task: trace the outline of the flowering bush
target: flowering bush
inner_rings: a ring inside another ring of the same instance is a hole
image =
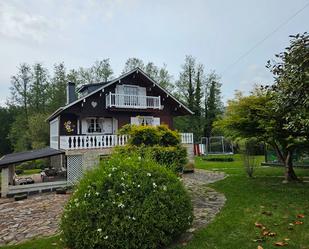
[[[116,154],[109,160],[104,162],[97,168],[87,173],[72,196],[66,207],[61,220],[62,238],[68,248],[81,249],[108,248],[137,249],[159,248],[167,245],[177,236],[189,228],[192,222],[192,208],[190,198],[178,178],[171,172],[147,157],[143,158],[132,154],[129,158]]]

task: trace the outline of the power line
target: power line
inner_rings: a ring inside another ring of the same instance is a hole
[[[265,36],[264,38],[259,41],[247,51],[239,57],[231,64],[224,69],[221,75],[222,75],[235,65],[245,57],[248,55],[255,49],[260,45],[266,40],[272,36],[272,35],[278,31],[300,13],[306,8],[309,6],[309,2],[307,2],[304,6],[287,19],[278,26],[272,31]]]

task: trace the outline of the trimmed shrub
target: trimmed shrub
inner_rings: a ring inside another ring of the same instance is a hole
[[[141,158],[135,154],[128,157],[118,154],[113,156],[94,170],[87,172],[66,206],[61,220],[62,238],[65,244],[70,248],[79,249],[110,248],[135,249],[149,249],[160,248],[169,244],[178,236],[189,228],[192,222],[192,207],[190,198],[179,179],[170,171],[159,165],[150,158]]]
[[[174,172],[182,172],[183,168],[187,162],[187,150],[183,147],[179,145],[177,146],[171,146],[165,147],[157,145],[155,146],[143,146],[128,145],[119,147],[115,148],[115,153],[122,154],[120,155],[129,157],[133,154],[137,153],[140,157],[145,158],[149,157],[151,158],[161,165],[172,170]]]
[[[131,145],[142,146],[140,145],[152,146],[156,145],[167,146],[176,146],[180,144],[181,142],[180,138],[180,134],[176,131],[174,131],[170,130],[166,125],[155,126],[157,127],[149,126],[126,125],[122,127],[122,129],[118,133],[123,135],[126,134],[130,136],[129,143]]]

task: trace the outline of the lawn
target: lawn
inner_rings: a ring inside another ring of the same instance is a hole
[[[242,249],[257,248],[260,244],[264,249],[279,248],[273,244],[276,242],[284,242],[289,244],[282,248],[297,249],[309,249],[309,183],[304,183],[282,184],[283,168],[257,167],[255,173],[255,177],[251,179],[247,177],[243,168],[240,155],[234,155],[234,162],[213,162],[205,161],[200,158],[196,158],[196,167],[209,170],[217,170],[226,172],[230,176],[222,180],[211,185],[214,189],[225,194],[227,201],[223,209],[212,223],[206,228],[202,229],[196,233],[194,239],[186,246],[180,248],[189,249]],[[48,248],[58,249],[62,248],[58,236],[48,238],[42,238],[30,241],[21,245],[4,247],[8,249],[22,249],[31,248],[33,249]],[[255,226],[256,221],[261,224],[270,232],[275,233],[275,237],[265,236],[261,234],[262,229]],[[296,169],[297,174],[302,177],[309,177],[309,169]],[[300,214],[304,214],[305,218],[296,218]],[[300,221],[304,224],[295,225],[295,221]],[[259,157],[258,160],[263,161],[263,157]]]

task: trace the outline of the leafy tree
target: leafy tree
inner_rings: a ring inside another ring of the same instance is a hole
[[[194,92],[195,88],[194,84],[195,72],[196,61],[194,57],[190,56],[186,56],[185,58],[185,62],[182,66],[182,72],[180,73],[179,80],[176,84],[179,92],[185,102],[192,111],[194,108]]]
[[[219,117],[223,112],[223,104],[221,98],[221,85],[219,76],[214,72],[211,72],[207,77],[205,83],[205,129],[204,133],[206,137],[210,137],[212,134],[213,126],[213,122],[219,118]]]
[[[31,148],[35,149],[42,148],[46,147],[49,143],[49,125],[46,121],[47,115],[43,113],[36,113],[38,114],[31,115],[29,119],[28,131],[27,135],[31,144]]]
[[[9,132],[12,122],[13,124],[14,118],[14,113],[9,110],[8,108],[0,107],[0,152],[0,159],[2,155],[9,153],[11,153],[13,149],[10,141],[8,137]]]
[[[29,93],[29,100],[31,108],[36,112],[45,111],[48,98],[48,89],[49,85],[48,78],[48,73],[47,69],[43,67],[41,63],[37,63],[35,64],[34,64],[32,73],[30,90]]]
[[[145,67],[145,71],[153,80],[158,81],[159,68],[152,62],[148,62],[150,63],[147,63]]]
[[[122,73],[125,73],[130,71],[138,67],[143,70],[145,69],[144,62],[140,59],[136,58],[132,57],[134,58],[129,58],[126,62],[123,70]]]
[[[50,107],[51,111],[53,111],[62,106],[65,105],[66,101],[66,86],[67,84],[66,71],[64,63],[62,62],[63,63],[55,64],[54,67],[54,74],[51,80],[51,86],[50,90],[51,100]]]
[[[169,73],[167,69],[166,63],[165,65],[164,63],[163,67],[160,68],[158,73],[158,77],[157,81],[159,85],[170,92],[173,92],[175,86],[174,85],[172,82],[172,77]]]
[[[113,73],[113,71],[110,64],[110,59],[108,58],[100,61],[96,61],[94,65],[90,69],[94,76],[95,81],[93,82],[101,82],[101,81],[105,82],[109,81],[112,77]]]
[[[31,82],[31,68],[28,64],[24,63],[18,67],[18,71],[17,75],[11,77],[11,81],[12,85],[10,89],[11,91],[11,104],[19,106],[22,106],[26,119],[28,118],[29,106],[29,94]]]
[[[282,110],[286,123],[285,129],[296,136],[304,136],[309,137],[309,36],[307,32],[291,36],[290,46],[287,47],[285,51],[276,55],[279,61],[268,61],[267,66],[275,76],[275,84],[271,87],[270,91],[274,92],[273,97],[274,105],[277,110]]]
[[[10,131],[8,137],[13,148],[15,152],[18,152],[31,149],[31,143],[28,135],[28,122],[23,113],[19,113],[15,118],[15,119],[10,128]]]

